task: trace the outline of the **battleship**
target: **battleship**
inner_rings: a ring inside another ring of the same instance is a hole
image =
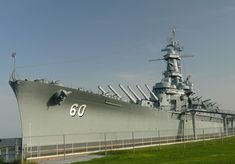
[[[151,88],[147,85],[143,86],[137,85],[124,87],[123,85],[115,86],[120,88],[119,94],[113,86],[109,85],[109,92],[98,85],[99,92],[96,93],[78,88],[65,87],[61,82],[42,79],[31,80],[27,79],[21,80],[16,78],[14,69],[10,79],[9,83],[15,94],[17,100],[20,113],[22,131],[23,147],[27,146],[44,145],[55,145],[61,142],[61,135],[71,135],[65,139],[72,143],[80,143],[90,141],[95,142],[101,138],[97,134],[117,132],[126,132],[166,130],[170,130],[170,136],[177,136],[183,134],[195,137],[203,132],[197,129],[204,128],[215,128],[215,130],[206,133],[217,133],[221,130],[226,133],[233,127],[233,120],[229,122],[229,114],[224,113],[217,104],[208,99],[204,99],[196,94],[189,76],[184,78],[182,74],[182,58],[191,56],[183,54],[183,48],[176,39],[175,31],[173,29],[165,47],[161,50],[164,54],[163,59],[154,59],[148,61],[156,61],[158,60],[166,62],[166,69],[163,73],[163,78]],[[83,134],[80,138],[72,134]],[[149,138],[148,133],[144,133],[144,137]],[[122,95],[126,95],[127,100],[124,99]],[[126,139],[132,139],[130,134]]]

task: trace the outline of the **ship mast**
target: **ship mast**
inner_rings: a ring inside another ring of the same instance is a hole
[[[165,72],[163,73],[165,78],[171,78],[173,84],[176,84],[182,81],[182,73],[181,68],[182,70],[181,63],[181,51],[184,49],[180,45],[178,41],[176,41],[175,33],[175,29],[173,29],[171,33],[171,35],[169,39],[168,43],[164,49],[162,49],[162,52],[166,52],[166,53],[163,57],[167,64],[167,68]]]
[[[153,59],[148,61],[166,60],[166,69],[163,73],[164,76],[161,82],[156,83],[153,87],[153,92],[158,98],[159,102],[159,106],[164,107],[167,109],[172,108],[172,110],[180,109],[176,107],[179,106],[184,106],[184,108],[186,108],[188,103],[187,101],[189,96],[193,93],[193,84],[189,81],[189,77],[184,80],[182,74],[182,66],[181,61],[183,57],[193,57],[190,55],[182,55],[183,48],[176,39],[176,35],[175,30],[174,28],[171,32],[171,33],[166,46],[160,51],[165,52],[165,54],[162,59]],[[150,99],[154,99],[153,95]]]

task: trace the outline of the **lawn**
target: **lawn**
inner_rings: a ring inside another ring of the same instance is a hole
[[[138,164],[153,164],[159,163],[172,164],[179,163],[184,164],[201,163],[205,163],[205,164],[209,163],[213,164],[218,163],[235,163],[235,137],[228,137],[228,138],[197,142],[168,145],[159,147],[155,147],[143,148],[133,150],[111,151],[107,152],[107,156],[103,158],[97,159],[93,159],[92,161],[84,162],[79,162],[73,164],[127,164],[131,163]]]

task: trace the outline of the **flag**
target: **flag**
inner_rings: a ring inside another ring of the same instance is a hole
[[[12,58],[15,58],[16,56],[16,52],[13,52],[11,55]]]

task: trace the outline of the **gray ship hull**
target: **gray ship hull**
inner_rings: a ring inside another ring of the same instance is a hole
[[[235,114],[221,110],[219,105],[210,99],[204,99],[195,92],[189,75],[183,79],[182,70],[182,58],[190,56],[182,54],[183,48],[175,38],[175,30],[173,29],[166,46],[161,51],[166,53],[161,59],[152,59],[148,61],[164,60],[166,63],[166,69],[163,73],[163,78],[151,88],[145,84],[148,94],[145,93],[140,86],[136,85],[137,93],[128,85],[127,89],[119,83],[119,87],[128,98],[129,102],[121,100],[121,96],[109,85],[111,93],[107,92],[100,86],[97,87],[101,92],[101,94],[94,93],[84,90],[65,87],[56,81],[48,81],[44,79],[38,79],[33,81],[16,79],[15,66],[9,82],[16,96],[20,113],[22,129],[22,138],[23,158],[32,157],[37,157],[45,155],[55,155],[78,152],[91,151],[99,151],[116,148],[121,148],[173,142],[182,142],[186,140],[190,140],[221,137],[234,132],[233,122]],[[142,97],[138,95],[140,93]]]
[[[17,99],[20,112],[23,140],[23,145],[53,145],[62,143],[61,135],[70,135],[70,137],[65,139],[69,142],[78,143],[92,141],[92,142],[101,140],[99,134],[117,132],[159,131],[168,131],[171,136],[181,135],[182,133],[190,135],[193,135],[192,116],[189,114],[184,115],[184,117],[180,117],[179,113],[168,110],[163,110],[156,108],[146,107],[136,104],[126,102],[97,94],[79,90],[36,81],[19,80],[11,82],[9,82],[14,91]],[[205,133],[198,129],[206,128],[223,128],[223,122],[221,118],[208,115],[203,115],[197,114],[195,120],[196,132],[199,134]],[[71,92],[61,105],[51,103],[54,94],[59,90],[65,90]],[[80,106],[85,104],[86,108],[82,116],[80,117],[76,114],[73,118],[70,114],[71,107],[74,103]],[[141,133],[142,136],[150,137],[148,133]],[[75,136],[73,138],[73,134],[84,134],[79,137]],[[217,133],[218,129],[215,131],[209,133]],[[130,134],[127,138],[131,138]]]

